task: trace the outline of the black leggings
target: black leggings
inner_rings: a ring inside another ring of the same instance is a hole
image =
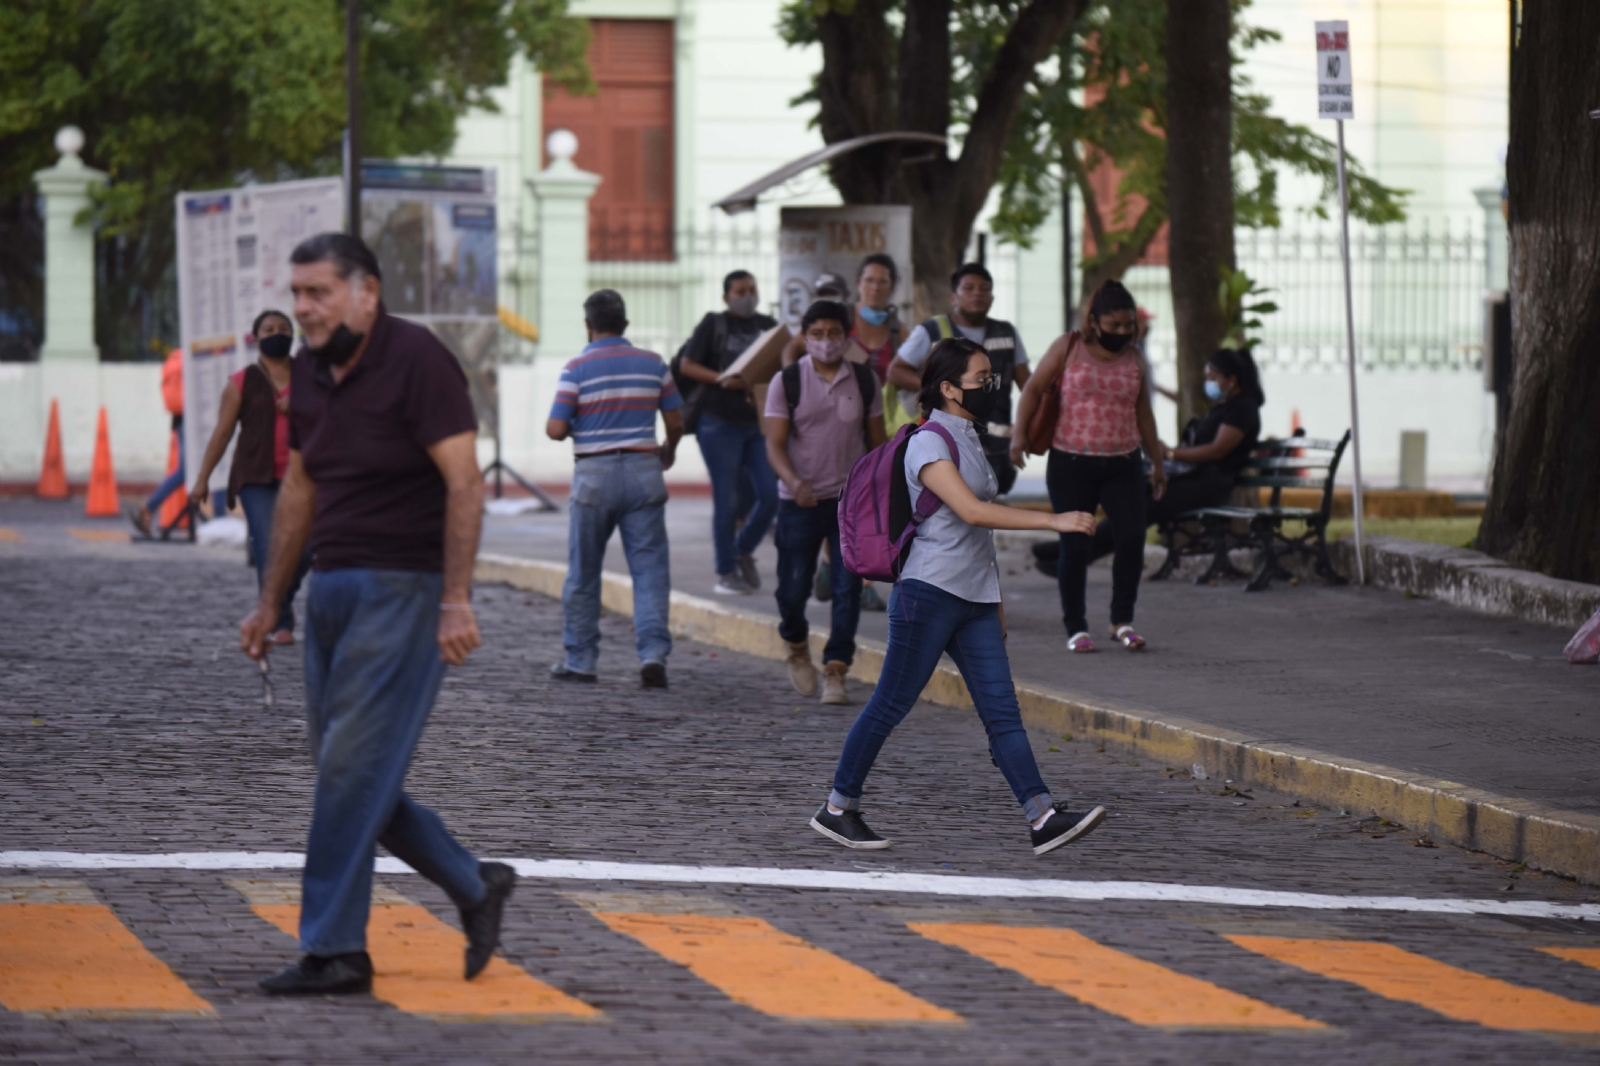
[[[1200,464],[1192,472],[1171,479],[1162,498],[1157,500],[1150,499],[1150,487],[1146,486],[1146,503],[1145,526],[1154,525],[1171,520],[1184,513],[1204,507],[1224,505],[1231,499],[1235,477],[1218,464]],[[1112,553],[1116,546],[1116,537],[1109,517],[1098,524],[1089,556],[1090,563]]]
[[[1046,480],[1053,512],[1093,511],[1102,506],[1110,522],[1114,541],[1113,582],[1111,625],[1131,624],[1143,567],[1145,533],[1146,481],[1139,451],[1115,456],[1082,455],[1051,449],[1048,459]],[[1088,631],[1086,601],[1086,572],[1094,539],[1086,533],[1062,534],[1058,576],[1064,623],[1069,635]]]

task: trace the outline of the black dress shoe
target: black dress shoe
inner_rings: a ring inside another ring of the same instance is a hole
[[[348,994],[371,992],[373,969],[369,955],[363,951],[330,956],[304,955],[300,961],[277,974],[259,981],[259,986],[268,993],[282,995]]]
[[[640,671],[642,687],[664,689],[668,688],[666,665],[658,661],[651,661],[643,664]]]
[[[581,672],[572,670],[563,663],[552,666],[550,673],[551,677],[558,680],[571,681],[587,683],[595,683],[598,679],[597,674]]]
[[[509,897],[516,879],[516,874],[512,867],[502,863],[486,862],[479,865],[479,872],[486,889],[484,898],[472,907],[461,908],[460,913],[463,927],[467,940],[465,976],[470,980],[485,968],[498,944],[505,900]]]

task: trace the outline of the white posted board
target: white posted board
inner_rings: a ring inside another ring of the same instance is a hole
[[[904,205],[861,205],[844,207],[783,207],[780,216],[780,321],[796,331],[805,312],[815,298],[814,282],[824,272],[839,274],[850,284],[853,304],[855,279],[864,256],[874,253],[888,253],[897,263],[898,280],[890,298],[903,324],[911,321],[911,236],[912,208]]]
[[[343,180],[332,178],[246,186],[242,188],[179,194],[176,198],[176,234],[181,342],[184,354],[184,444],[187,475],[192,481],[216,424],[219,402],[229,376],[257,359],[256,338],[249,332],[256,316],[269,308],[293,316],[289,258],[295,246],[308,235],[343,229]],[[210,481],[213,490],[225,486],[233,448],[230,444]]]
[[[1317,67],[1319,117],[1326,119],[1353,120],[1353,94],[1350,64],[1348,22],[1340,21],[1316,21]]]

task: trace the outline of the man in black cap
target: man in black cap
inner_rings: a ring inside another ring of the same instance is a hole
[[[291,255],[295,315],[307,342],[291,369],[289,462],[275,511],[268,570],[256,609],[240,624],[241,646],[255,660],[264,657],[283,594],[309,539],[314,558],[305,629],[305,686],[308,729],[318,774],[303,877],[300,931],[303,959],[260,984],[277,995],[370,991],[373,967],[365,949],[376,843],[444,889],[458,907],[467,938],[465,974],[469,980],[486,966],[498,942],[502,912],[516,875],[505,863],[481,863],[450,835],[438,816],[402,791],[409,764],[448,665],[459,665],[482,642],[469,599],[482,514],[482,481],[476,461],[476,422],[464,373],[453,356],[428,329],[388,315],[381,302],[381,278],[376,258],[358,238],[329,232],[304,240]]]

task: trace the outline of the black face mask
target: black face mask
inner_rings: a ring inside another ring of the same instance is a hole
[[[288,357],[292,349],[293,337],[287,334],[274,334],[259,339],[258,348],[262,355],[276,359]]]
[[[1129,343],[1133,340],[1133,333],[1112,333],[1097,329],[1097,343],[1108,352],[1115,353],[1119,352]]]
[[[987,423],[1003,396],[998,388],[982,387],[976,389],[962,388],[960,404],[980,424]]]
[[[310,353],[322,364],[332,366],[342,366],[350,361],[360,346],[365,334],[355,333],[342,323],[333,332],[325,344],[317,348],[309,348]]]

